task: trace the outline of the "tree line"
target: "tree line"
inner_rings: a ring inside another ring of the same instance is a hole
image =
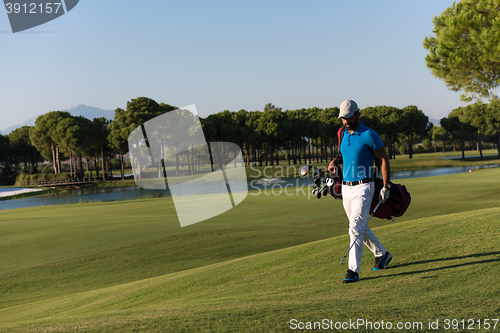
[[[467,141],[476,141],[478,150],[482,160],[483,156],[482,150],[484,141],[492,141],[496,142],[499,159],[500,157],[500,99],[496,98],[492,98],[489,103],[486,104],[481,101],[463,107],[459,107],[451,111],[448,117],[441,119],[440,123],[444,130],[439,138],[447,138],[459,143],[462,151],[462,159],[465,159],[465,147]]]
[[[500,83],[500,69],[498,41],[497,30],[500,14],[497,3],[489,0],[463,0],[454,4],[433,20],[434,26],[433,35],[425,38],[423,45],[428,52],[424,60],[436,78],[443,79],[450,90],[462,92],[461,99],[468,102],[484,98],[490,100],[487,104],[479,102],[452,110],[447,117],[441,119],[440,126],[431,126],[426,116],[415,106],[408,106],[402,109],[388,106],[369,107],[361,111],[364,123],[378,132],[386,144],[390,158],[395,158],[397,153],[408,153],[412,158],[415,141],[419,143],[418,148],[437,150],[440,142],[444,151],[447,146],[460,147],[463,160],[465,149],[475,146],[483,159],[482,149],[485,144],[495,142],[500,158],[500,103],[495,93]],[[7,135],[0,135],[0,181],[7,185],[19,171],[38,173],[38,163],[45,160],[52,161],[54,174],[61,173],[61,160],[68,161],[71,175],[82,174],[82,157],[86,160],[85,167],[106,179],[110,160],[114,156],[119,156],[123,176],[123,155],[127,153],[127,138],[131,131],[146,121],[176,108],[167,104],[159,103],[147,98],[141,97],[127,103],[126,110],[116,109],[114,120],[109,120],[102,118],[90,120],[80,117],[73,117],[67,112],[54,111],[39,117],[34,127],[25,126]],[[246,164],[256,163],[260,165],[279,163],[284,156],[289,163],[332,158],[335,154],[336,130],[342,125],[337,118],[338,108],[314,108],[283,111],[269,103],[262,112],[241,110],[236,112],[224,111],[201,119],[207,141],[224,141],[235,142],[243,149]]]
[[[38,173],[38,162],[51,161],[54,174],[60,174],[62,170],[61,162],[65,160],[71,177],[81,178],[85,170],[104,180],[108,178],[111,158],[119,160],[123,180],[125,165],[124,157],[128,152],[128,137],[133,130],[147,121],[177,108],[168,104],[160,103],[145,97],[139,97],[128,102],[125,110],[117,107],[113,121],[100,117],[90,120],[81,116],[73,116],[67,112],[53,111],[40,116],[36,119],[35,126],[24,126],[15,130],[7,136],[0,136],[0,162],[2,166],[2,177],[4,181],[22,171],[32,173]],[[235,143],[241,147],[246,165],[277,165],[284,160],[291,164],[330,161],[338,152],[337,131],[342,125],[338,117],[339,111],[338,107],[326,108],[313,108],[283,111],[270,103],[265,106],[263,111],[251,111],[241,110],[234,112],[226,110],[200,119],[207,142],[225,141]],[[495,98],[489,104],[477,103],[455,109],[445,118],[441,120],[441,127],[432,126],[427,116],[417,107],[412,105],[402,108],[387,106],[368,107],[361,110],[362,122],[379,133],[386,145],[390,159],[396,158],[397,153],[407,152],[412,159],[415,143],[433,142],[436,148],[439,141],[454,147],[458,144],[464,152],[467,143],[476,142],[482,156],[483,142],[496,138],[497,147],[500,142],[500,102]]]

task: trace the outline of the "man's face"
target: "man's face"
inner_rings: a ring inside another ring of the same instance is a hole
[[[359,112],[355,112],[354,115],[349,118],[341,118],[343,125],[347,130],[355,130],[359,125]]]

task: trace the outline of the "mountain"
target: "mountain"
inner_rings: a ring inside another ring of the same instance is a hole
[[[440,119],[430,118],[429,117],[429,121],[434,125],[439,127],[440,125]]]
[[[91,120],[95,118],[105,117],[106,119],[110,120],[114,118],[114,110],[106,110],[95,107],[89,106],[82,104],[78,105],[68,109],[62,110],[68,112],[73,116],[82,116],[86,118]]]
[[[35,125],[35,121],[38,116],[35,116],[30,118],[21,124],[19,125],[14,125],[7,128],[3,131],[3,135],[7,135],[8,134],[14,130],[23,126],[33,126]]]
[[[114,110],[107,110],[85,105],[81,104],[61,111],[68,111],[72,116],[82,116],[86,118],[91,120],[95,118],[105,117],[107,119],[114,119]],[[21,124],[17,125],[11,126],[0,132],[0,134],[6,135],[16,129],[26,125],[29,126],[34,126],[36,118],[40,115],[37,115],[27,120]]]

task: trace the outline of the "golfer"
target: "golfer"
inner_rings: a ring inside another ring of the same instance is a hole
[[[389,160],[382,141],[377,133],[360,122],[360,113],[356,102],[352,100],[347,100],[341,103],[339,116],[345,129],[343,138],[340,147],[340,155],[329,163],[328,171],[335,171],[337,165],[343,164],[343,183],[342,188],[343,204],[349,223],[350,246],[353,245],[349,255],[348,263],[349,267],[343,283],[353,283],[359,280],[359,271],[363,248],[363,243],[375,254],[375,265],[373,270],[385,269],[393,257],[382,245],[375,235],[367,225],[370,214],[370,206],[375,193],[374,176],[374,156],[380,160],[384,186],[379,194],[379,198],[383,203],[389,196],[391,184],[390,179],[390,169]]]

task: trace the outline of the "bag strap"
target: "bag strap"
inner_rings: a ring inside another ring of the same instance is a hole
[[[339,150],[337,155],[334,160],[335,165],[337,166],[340,164],[342,164],[343,160],[340,150],[341,145],[344,135],[346,129],[343,127],[339,128],[339,129],[337,133],[339,144]]]
[[[340,154],[340,149],[341,143],[343,139],[344,135],[346,129],[344,127],[340,127],[342,128],[339,128],[337,135],[338,135],[339,147],[339,152]]]

